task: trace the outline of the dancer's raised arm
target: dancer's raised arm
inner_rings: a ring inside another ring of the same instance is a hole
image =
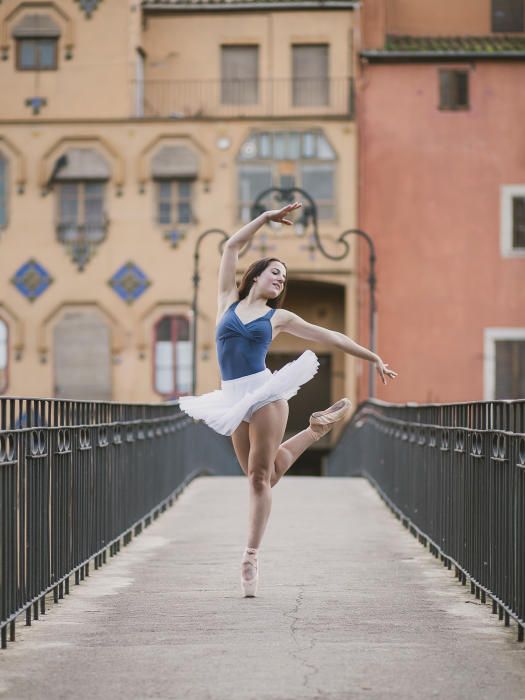
[[[302,206],[300,202],[295,202],[277,210],[270,210],[263,213],[244,226],[229,238],[224,247],[219,270],[218,290],[219,298],[227,296],[234,290],[236,290],[235,273],[239,251],[266,222],[273,221],[283,223],[291,226],[293,222],[285,218],[288,213]]]
[[[309,323],[296,314],[287,310],[280,309],[280,331],[291,334],[301,338],[317,342],[322,342],[356,357],[367,360],[375,364],[384,384],[386,384],[385,374],[393,378],[397,377],[397,373],[389,368],[377,354],[358,344],[347,336],[339,332]]]

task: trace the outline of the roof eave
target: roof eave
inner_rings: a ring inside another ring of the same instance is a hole
[[[369,62],[383,62],[396,61],[413,62],[422,61],[465,60],[488,59],[499,60],[504,59],[525,60],[525,51],[476,52],[448,51],[395,51],[373,50],[360,51],[360,56],[369,60]]]

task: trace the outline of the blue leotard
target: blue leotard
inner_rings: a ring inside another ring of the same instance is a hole
[[[219,323],[216,330],[216,345],[218,358],[222,379],[227,380],[235,379],[262,371],[266,368],[265,361],[267,351],[272,339],[272,325],[270,320],[276,309],[270,309],[266,314],[247,323],[243,323],[234,311],[240,301],[238,301],[229,306]]]

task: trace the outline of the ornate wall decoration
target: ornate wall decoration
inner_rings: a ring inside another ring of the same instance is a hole
[[[22,265],[11,279],[11,281],[22,294],[32,302],[42,294],[51,283],[53,279],[45,269],[35,259],[31,259]]]
[[[92,13],[96,10],[101,1],[102,0],[75,0],[80,6],[84,13],[87,19],[91,18]]]
[[[120,268],[111,278],[108,283],[123,300],[130,304],[143,294],[147,287],[151,285],[151,282],[140,268],[132,262],[130,260]]]

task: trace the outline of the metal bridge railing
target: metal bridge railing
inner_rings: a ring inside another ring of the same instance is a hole
[[[27,625],[45,611],[45,595],[52,591],[55,603],[69,593],[69,576],[75,574],[75,585],[89,575],[89,562],[92,558],[96,569],[120,550],[121,539],[125,545],[173,502],[191,480],[202,473],[240,474],[229,440],[200,425],[179,410],[178,402],[159,404],[122,404],[110,402],[0,397],[0,627],[2,648],[6,648],[8,628],[11,642],[15,640],[15,618],[25,611]],[[209,456],[213,454],[213,471],[208,471]]]
[[[471,591],[481,602],[492,601],[492,612],[509,625],[511,617],[518,623],[518,641],[523,641],[525,625],[525,400],[462,403],[447,405],[390,404],[371,399],[359,406],[326,464],[329,475],[360,474],[368,479],[406,527],[450,569],[454,566],[456,576],[464,586],[469,578]]]

